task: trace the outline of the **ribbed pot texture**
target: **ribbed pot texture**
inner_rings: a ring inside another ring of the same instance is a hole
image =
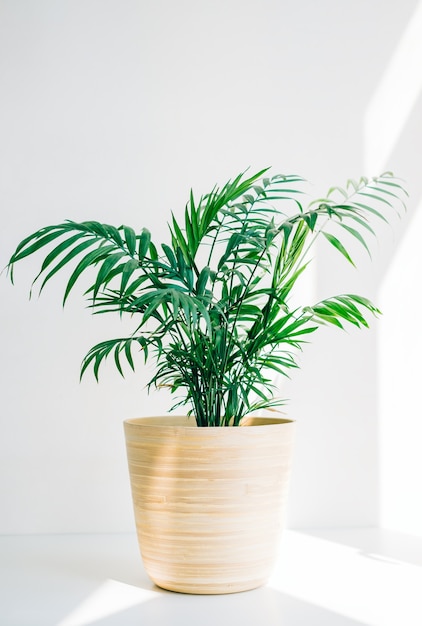
[[[138,538],[145,569],[156,585],[166,589],[185,593],[208,594],[233,593],[252,589],[264,585],[272,571],[283,521],[283,513],[289,481],[294,423],[286,419],[247,418],[240,427],[197,427],[193,418],[167,416],[126,420],[124,424],[131,484]]]

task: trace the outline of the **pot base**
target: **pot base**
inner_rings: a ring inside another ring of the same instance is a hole
[[[153,580],[155,585],[165,590],[179,593],[195,595],[223,595],[246,592],[260,587],[266,584],[268,579],[256,581],[251,581],[244,585],[234,584],[232,583],[227,585],[217,584],[209,584],[199,585],[191,584],[185,585],[173,584],[168,581],[159,581]]]

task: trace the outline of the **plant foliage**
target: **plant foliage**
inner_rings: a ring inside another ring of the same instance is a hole
[[[297,281],[307,266],[309,250],[320,235],[349,262],[354,264],[344,240],[355,240],[369,252],[367,238],[375,235],[371,223],[376,219],[387,221],[389,212],[402,209],[406,193],[401,183],[389,172],[370,180],[348,181],[346,188],[331,188],[325,198],[315,200],[304,206],[302,198],[303,179],[295,175],[269,175],[268,170],[263,170],[248,178],[243,174],[196,200],[191,192],[182,221],[171,215],[168,242],[157,246],[146,228],[139,233],[125,225],[117,227],[92,221],[78,223],[71,221],[42,228],[22,241],[12,255],[8,267],[13,282],[15,264],[42,249],[48,251],[34,280],[41,292],[48,281],[65,267],[72,267],[64,292],[63,304],[81,275],[87,272],[95,277],[85,295],[94,314],[113,313],[134,316],[136,327],[130,336],[104,341],[90,349],[82,363],[81,377],[91,366],[97,380],[101,364],[110,355],[122,376],[126,365],[135,370],[134,352],[142,350],[145,361],[152,357],[157,365],[150,384],[182,391],[182,400],[174,406],[188,405],[188,412],[194,414],[198,426],[237,426],[247,413],[281,404],[275,397],[272,381],[275,374],[287,375],[290,369],[297,367],[296,353],[309,334],[323,324],[367,326],[367,315],[380,313],[370,301],[358,295],[343,294],[307,306],[291,306],[291,296]]]

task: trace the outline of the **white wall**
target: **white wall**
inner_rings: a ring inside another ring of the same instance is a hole
[[[70,218],[148,226],[158,242],[164,238],[170,209],[182,210],[191,185],[201,193],[246,168],[273,165],[276,172],[299,172],[313,182],[315,195],[365,171],[365,116],[380,79],[417,4],[416,0],[385,4],[382,0],[341,3],[328,0],[289,3],[275,0],[181,1],[162,0],[0,1],[0,165],[1,191],[0,266],[4,266],[18,241],[38,227]],[[40,300],[28,302],[27,291],[40,262],[32,259],[18,267],[14,289],[3,276],[0,281],[1,409],[0,532],[120,531],[133,528],[121,420],[134,415],[163,413],[171,405],[168,396],[156,393],[148,398],[144,389],[148,376],[143,369],[123,382],[110,366],[98,386],[88,377],[79,385],[78,370],[82,356],[96,341],[120,334],[119,320],[91,318],[75,292],[64,312],[60,307],[63,279],[48,287]],[[291,526],[371,525],[377,523],[379,512],[379,406],[377,390],[377,325],[370,332],[342,334],[323,330],[303,356],[303,368],[285,390],[291,399],[290,414],[298,420],[298,440],[290,510]],[[383,245],[393,250],[390,231],[382,231],[373,266],[363,259],[360,274],[321,251],[315,281],[308,290],[318,298],[340,291],[356,291],[374,298],[386,262]],[[408,179],[416,200],[420,191],[416,159],[418,142],[410,142],[406,132],[382,164]],[[413,136],[420,137],[421,121],[416,115],[412,123]]]

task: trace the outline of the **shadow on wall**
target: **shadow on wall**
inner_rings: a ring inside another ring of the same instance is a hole
[[[367,106],[363,142],[363,155],[368,176],[390,169],[403,177],[410,195],[407,214],[376,230],[381,243],[374,242],[373,263],[362,255],[363,264],[358,259],[359,273],[343,265],[337,270],[336,259],[325,254],[319,255],[316,280],[319,298],[337,291],[336,280],[349,282],[348,290],[367,295],[384,313],[372,326],[369,332],[342,335],[333,331],[325,334],[323,343],[317,336],[318,352],[308,347],[310,363],[297,377],[298,387],[306,390],[305,399],[299,398],[295,406],[300,421],[309,420],[299,438],[303,449],[298,451],[298,465],[313,462],[316,470],[313,474],[293,475],[294,492],[305,493],[309,504],[303,516],[293,516],[291,527],[301,527],[303,517],[314,526],[377,525],[417,535],[422,533],[422,502],[414,495],[420,491],[417,478],[422,474],[422,461],[417,444],[421,439],[419,384],[421,374],[422,332],[418,323],[418,312],[421,308],[420,279],[422,268],[419,252],[422,227],[422,181],[419,158],[415,158],[416,147],[422,144],[422,2],[419,2],[393,53]],[[308,419],[305,412],[314,406],[325,406],[324,415],[310,415]],[[322,443],[325,448],[315,446],[320,430],[329,433]],[[329,521],[316,517],[319,509],[330,511]],[[326,472],[317,464],[322,454],[326,459]],[[337,467],[335,481],[329,468]],[[332,483],[332,494],[326,488]]]
[[[368,171],[380,171],[384,169],[399,169],[406,178],[410,197],[408,213],[399,226],[394,228],[395,236],[390,238],[389,245],[383,247],[375,278],[378,289],[377,299],[384,315],[379,325],[377,359],[379,424],[380,522],[383,527],[422,536],[422,504],[415,494],[419,491],[418,476],[422,475],[422,461],[417,443],[421,438],[419,385],[421,370],[422,333],[413,313],[419,311],[422,303],[420,292],[420,278],[422,267],[419,252],[422,223],[422,179],[420,173],[420,160],[415,157],[415,146],[422,144],[422,2],[419,2],[383,75],[367,109],[365,132],[365,155]]]

